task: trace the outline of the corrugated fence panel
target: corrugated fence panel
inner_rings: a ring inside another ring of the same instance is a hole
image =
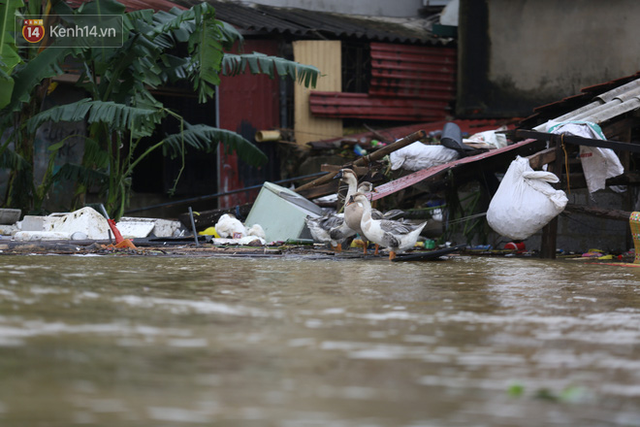
[[[311,112],[314,116],[348,118],[360,118],[384,120],[397,120],[402,121],[407,120],[430,121],[443,119],[447,116],[448,103],[444,102],[405,98],[391,98],[375,97],[367,94],[349,93],[325,92],[312,91],[309,103]]]
[[[372,75],[370,95],[387,96],[417,97],[431,99],[451,100],[455,99],[456,81],[456,49],[446,48],[377,43],[371,43]]]
[[[449,113],[451,101],[455,99],[456,89],[456,50],[451,48],[416,46],[382,43],[370,43],[371,59],[371,81],[368,93],[348,93],[320,91],[312,91],[309,100],[310,112],[317,117],[354,118],[407,121],[432,121],[445,119]]]

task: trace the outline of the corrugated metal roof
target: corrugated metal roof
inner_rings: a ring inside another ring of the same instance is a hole
[[[391,42],[433,44],[448,44],[452,39],[438,37],[422,27],[414,21],[398,22],[375,17],[365,17],[307,10],[296,8],[280,8],[266,5],[244,4],[228,1],[212,0],[208,2],[215,8],[217,18],[232,25],[245,34],[261,33],[270,34],[278,34],[317,39],[333,39],[349,37],[358,39]],[[129,11],[143,9],[168,10],[173,7],[184,8],[201,2],[196,0],[179,0],[175,2],[167,0],[119,0]],[[67,0],[68,4],[75,8],[90,0]]]
[[[589,87],[583,88],[580,94],[565,98],[557,102],[536,108],[533,115],[521,121],[519,127],[545,131],[548,121],[554,122],[576,120],[590,121],[599,124],[634,110],[640,109],[640,72],[633,75]]]
[[[243,32],[252,32],[279,34],[312,38],[343,38],[348,37],[367,40],[373,40],[390,42],[442,44],[450,40],[435,37],[431,32],[417,26],[385,21],[378,19],[293,8],[280,8],[263,5],[249,5],[226,1],[208,1],[216,10],[218,19],[230,23]]]

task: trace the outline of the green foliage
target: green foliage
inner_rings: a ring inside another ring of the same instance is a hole
[[[140,108],[116,103],[112,101],[92,101],[88,98],[73,103],[56,106],[42,112],[34,116],[27,121],[27,131],[34,133],[40,125],[48,121],[57,122],[73,122],[85,119],[88,124],[101,123],[107,124],[110,130],[129,131],[137,138],[151,135],[157,124],[161,122],[165,114],[163,108]]]
[[[175,157],[180,154],[183,149],[183,144],[202,151],[211,152],[216,148],[219,140],[223,144],[227,152],[236,152],[245,162],[251,166],[260,166],[266,163],[267,159],[266,155],[258,148],[236,133],[223,129],[214,128],[206,125],[188,125],[187,123],[183,132],[169,136],[163,140],[165,153]]]
[[[10,75],[14,68],[23,61],[19,54],[15,45],[15,41],[10,31],[15,26],[15,16],[17,12],[25,4],[20,0],[0,0],[0,109],[9,104],[14,86],[14,82]]]
[[[106,46],[96,39],[79,40],[74,46],[47,46],[40,49],[27,49],[21,58],[13,46],[10,32],[3,31],[0,36],[0,130],[13,129],[0,152],[0,167],[26,171],[20,182],[21,186],[32,177],[32,156],[8,149],[10,141],[23,147],[32,146],[36,129],[47,122],[67,122],[86,121],[88,128],[82,165],[66,164],[54,173],[54,158],[68,142],[68,138],[52,145],[45,177],[37,187],[31,184],[29,194],[36,198],[32,206],[40,206],[52,184],[58,180],[70,179],[77,183],[77,192],[80,196],[90,187],[99,186],[108,199],[106,205],[112,217],[119,218],[127,202],[134,167],[156,149],[183,161],[186,150],[214,151],[221,144],[226,151],[234,151],[248,164],[259,168],[268,160],[262,151],[238,134],[209,126],[188,124],[177,114],[165,108],[149,90],[180,81],[189,81],[201,102],[211,99],[220,80],[220,74],[235,75],[246,72],[293,78],[308,86],[315,86],[319,72],[316,68],[258,53],[234,55],[224,53],[243,38],[233,27],[216,19],[213,7],[205,2],[185,10],[175,8],[167,12],[146,10],[127,12],[122,4],[114,0],[93,0],[73,10],[66,2],[46,2],[30,1],[25,12],[36,14],[43,10],[45,4],[58,14],[71,16],[68,21],[96,25],[103,24],[114,15],[121,16],[123,25],[123,46],[118,48]],[[63,73],[60,63],[71,58],[78,68],[80,76],[76,85],[86,91],[88,98],[40,111],[48,79]],[[160,122],[176,119],[181,123],[181,132],[168,136],[134,157],[141,139],[153,135]],[[0,23],[13,22],[15,13],[23,6],[22,0],[0,0]]]
[[[266,74],[273,78],[276,74],[281,77],[289,77],[296,80],[307,87],[315,87],[320,73],[318,69],[313,66],[300,64],[283,58],[270,56],[256,52],[250,54],[225,54],[223,60],[222,71],[224,75],[232,76],[245,73],[247,66],[252,74],[257,74],[261,73]]]

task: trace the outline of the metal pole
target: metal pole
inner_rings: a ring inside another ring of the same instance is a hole
[[[191,223],[192,227],[192,231],[194,236],[195,244],[196,247],[199,247],[198,236],[196,229],[193,213],[191,206],[189,206],[188,209]]]

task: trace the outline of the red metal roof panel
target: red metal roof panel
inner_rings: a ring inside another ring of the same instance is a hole
[[[456,62],[456,50],[452,48],[402,45],[398,44],[389,44],[372,42],[370,45],[372,62],[370,93],[380,96],[388,96],[417,98],[439,100],[455,100]]]
[[[437,120],[445,118],[448,103],[421,99],[377,97],[368,94],[310,91],[310,111],[316,116],[338,118],[360,118],[388,120],[414,120],[418,121]]]

